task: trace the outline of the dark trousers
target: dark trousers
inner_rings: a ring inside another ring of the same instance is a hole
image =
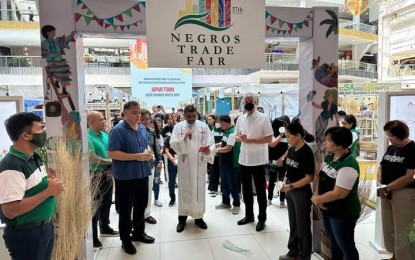
[[[312,195],[311,188],[308,184],[308,186],[297,189],[292,190],[286,193],[288,212],[289,218],[290,232],[288,244],[288,248],[291,254],[298,255],[298,259],[310,259],[312,251],[312,244],[311,221],[311,197]]]
[[[128,180],[115,180],[116,190],[116,194],[118,195],[119,211],[119,227],[120,237],[121,241],[131,241],[130,235],[132,231],[132,226],[134,229],[133,236],[139,236],[145,232],[144,213],[148,203],[148,177],[140,179]],[[131,218],[131,213],[133,213],[132,221]]]
[[[233,206],[235,206],[239,207],[240,205],[240,199],[237,176],[237,173],[235,168],[227,166],[221,166],[220,171],[221,175],[222,191],[222,203],[230,205],[230,195],[232,195],[233,201]]]
[[[20,229],[13,227],[5,227],[3,237],[5,242],[5,246],[9,249],[10,255],[13,260],[47,260],[51,259],[52,250],[54,245],[54,229],[53,225],[50,221],[49,223],[36,227],[29,228],[25,229]]]
[[[273,171],[269,170],[268,173],[269,177],[268,188],[268,200],[272,200],[276,181],[278,180],[281,181],[283,180],[285,175],[285,171],[284,168],[277,168],[277,171]],[[283,202],[284,202],[286,195],[285,197],[285,192],[280,191],[280,201]]]
[[[266,221],[266,217],[267,202],[265,186],[266,182],[265,177],[265,165],[253,166],[246,166],[240,165],[241,178],[242,184],[243,197],[245,205],[245,217],[250,219],[254,218],[253,205],[254,201],[253,197],[252,182],[253,178],[257,195],[257,200],[259,207],[259,211],[258,220],[262,221]]]
[[[30,22],[34,22],[34,15],[33,14],[29,14],[29,20]]]
[[[154,165],[155,165],[154,175],[153,184],[153,188],[154,196],[155,200],[158,200],[159,196],[160,186],[160,172],[158,171],[157,170],[158,161],[156,161]]]
[[[359,254],[357,250],[355,245],[354,234],[357,219],[339,219],[328,216],[326,213],[323,213],[323,221],[324,227],[328,236],[330,240],[330,245],[332,256],[332,260],[359,260]]]
[[[168,176],[169,174],[168,183],[169,193],[170,199],[175,201],[175,188],[177,173],[178,170],[176,165],[174,165],[169,159],[168,162]]]
[[[99,206],[92,220],[93,239],[98,239],[98,232],[97,230],[98,220],[101,227],[108,226],[110,223],[110,218],[109,218],[112,201],[113,182],[112,177],[108,178],[104,175],[100,175],[93,179],[93,181],[99,181],[98,187],[98,191],[96,195],[95,200],[100,202]]]
[[[209,191],[213,191],[217,192],[218,190],[220,173],[220,169],[219,160],[218,156],[215,156],[213,164],[208,164],[209,183],[208,188]]]

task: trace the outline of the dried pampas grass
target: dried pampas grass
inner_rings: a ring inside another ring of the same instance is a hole
[[[92,182],[88,167],[88,156],[82,154],[82,146],[80,142],[76,140],[67,139],[62,137],[54,137],[49,140],[49,147],[52,151],[49,154],[49,167],[57,170],[57,177],[63,182],[65,190],[64,193],[57,197],[57,211],[55,225],[55,242],[53,256],[53,260],[70,260],[79,258],[84,246],[84,241],[87,230],[98,205],[98,201],[93,200],[98,190],[98,182]]]

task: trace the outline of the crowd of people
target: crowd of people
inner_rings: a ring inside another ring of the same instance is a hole
[[[229,115],[205,115],[205,123],[192,104],[168,114],[161,105],[154,105],[151,112],[141,108],[138,102],[130,101],[125,104],[121,115],[114,117],[112,129],[107,134],[105,120],[101,112],[91,111],[87,115],[90,171],[93,181],[99,182],[99,207],[93,219],[93,245],[98,248],[102,246],[98,236],[119,236],[126,254],[134,254],[138,251],[132,242],[154,243],[155,239],[145,232],[146,223],[155,225],[158,221],[151,216],[151,206],[164,207],[159,199],[160,185],[167,181],[170,200],[168,207],[178,206],[176,231],[181,234],[185,229],[190,216],[196,225],[203,230],[209,228],[203,216],[206,210],[206,193],[213,197],[221,195],[221,201],[214,210],[229,210],[231,214],[240,214],[243,202],[245,215],[235,224],[240,226],[256,221],[256,231],[261,232],[266,228],[267,207],[273,204],[273,199],[279,194],[279,207],[287,209],[290,231],[287,243],[288,251],[278,259],[310,259],[312,252],[311,214],[313,209],[321,212],[321,221],[329,238],[332,259],[360,259],[355,245],[354,230],[361,211],[358,189],[359,183],[359,165],[356,158],[359,148],[359,135],[356,129],[356,118],[339,111],[336,115],[341,126],[330,127],[319,137],[325,148],[324,160],[320,169],[316,169],[314,153],[310,145],[316,138],[304,129],[298,117],[291,119],[285,115],[272,120],[255,104],[256,97],[249,93],[244,96],[244,114],[232,119]],[[56,209],[55,197],[64,191],[64,185],[53,175],[53,171],[46,171],[40,158],[34,151],[45,144],[46,133],[38,117],[30,113],[19,113],[6,120],[6,128],[13,145],[8,153],[0,163],[0,191],[1,219],[6,225],[4,239],[12,257],[16,259],[29,255],[43,255],[37,259],[50,259],[54,238],[51,218]],[[379,187],[378,194],[381,198],[383,231],[386,249],[393,254],[393,259],[412,259],[409,246],[397,245],[396,238],[400,232],[413,222],[415,216],[414,161],[415,144],[409,137],[408,125],[396,120],[387,123],[383,129],[390,144],[380,164],[377,177]],[[111,228],[109,216],[115,184],[115,206],[119,214],[118,231]],[[259,211],[256,218],[254,211],[254,200],[256,196]],[[48,235],[39,239],[46,229]]]

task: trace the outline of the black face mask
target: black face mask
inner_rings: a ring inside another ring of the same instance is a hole
[[[30,141],[28,141],[34,145],[34,146],[39,147],[43,147],[45,145],[47,137],[46,131],[41,132],[43,133],[35,134],[31,134],[33,135],[33,139]]]
[[[255,108],[255,105],[251,103],[247,103],[247,105],[246,103],[244,107],[245,109],[246,110],[250,112],[251,111]]]

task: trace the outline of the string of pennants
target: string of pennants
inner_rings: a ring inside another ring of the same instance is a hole
[[[97,17],[91,9],[81,0],[77,0],[77,6],[83,5],[81,7],[82,10],[86,10],[86,14],[75,13],[75,22],[77,22],[83,17],[87,26],[93,21],[96,21],[98,25],[104,28],[112,27],[115,32],[119,27],[121,31],[128,30],[133,26],[137,27],[139,23],[142,23],[142,19],[128,24],[115,24],[116,21],[124,22],[124,16],[133,17],[133,11],[141,13],[141,8],[145,8],[145,2],[140,2],[128,9],[117,15],[105,18],[101,18]]]
[[[291,23],[276,17],[271,14],[267,11],[266,11],[265,15],[265,19],[271,18],[270,19],[270,25],[265,25],[266,29],[266,31],[270,31],[273,33],[277,32],[278,35],[283,34],[283,35],[290,34],[294,31],[298,31],[304,28],[305,27],[309,27],[310,25],[310,21],[312,21],[312,11],[309,12],[307,16],[303,21]],[[283,29],[285,24],[287,29]],[[275,24],[275,27],[271,26]]]

